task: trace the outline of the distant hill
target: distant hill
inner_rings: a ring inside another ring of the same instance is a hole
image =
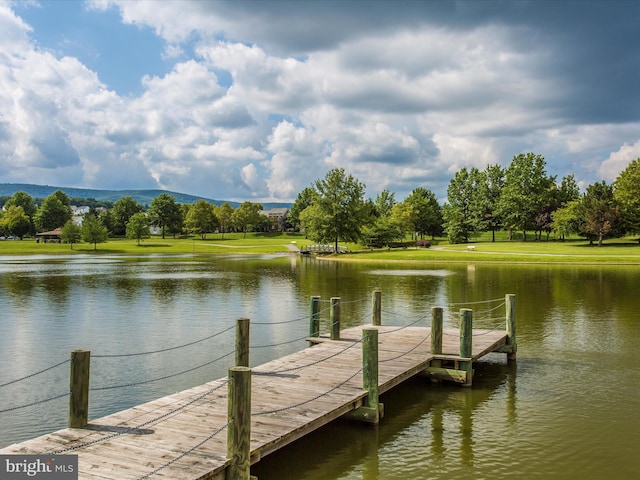
[[[71,198],[81,198],[85,199],[92,198],[96,200],[114,202],[124,197],[130,197],[142,205],[150,205],[152,201],[162,193],[166,193],[174,197],[177,203],[182,204],[192,204],[201,199],[218,206],[228,202],[232,207],[237,208],[240,204],[236,202],[212,199],[175,192],[157,189],[149,190],[102,190],[66,187],[48,186],[29,184],[0,183],[0,196],[10,196],[19,191],[25,192],[35,199],[38,198],[44,199],[59,189],[64,192]],[[279,203],[261,203],[265,209],[286,207],[290,207],[291,203]]]

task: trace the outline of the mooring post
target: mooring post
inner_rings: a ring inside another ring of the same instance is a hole
[[[378,329],[363,329],[363,387],[368,393],[366,406],[373,410],[374,414],[374,423],[378,423],[379,419],[379,366],[378,343]]]
[[[363,328],[362,347],[363,385],[363,389],[367,391],[367,397],[365,398],[364,405],[348,413],[345,417],[355,420],[372,424],[378,424],[380,419],[384,414],[384,408],[383,404],[379,402],[379,371],[378,338],[378,330],[375,328]]]
[[[516,335],[516,307],[515,294],[507,294],[505,298],[506,310],[506,325],[507,337],[506,344],[509,348],[507,355],[507,359],[511,361],[516,359],[517,346]]]
[[[376,289],[373,293],[372,302],[372,325],[377,326],[381,326],[381,301],[382,293],[380,289]]]
[[[249,367],[250,333],[250,319],[246,318],[238,318],[236,322],[236,337],[235,364],[236,366]]]
[[[442,355],[443,327],[443,307],[432,307],[431,314],[431,329],[430,333],[431,337],[430,355]],[[432,359],[429,364],[429,368],[442,368],[442,359]],[[434,383],[440,383],[440,378],[432,377],[431,381]]]
[[[69,428],[83,428],[87,426],[88,422],[89,387],[90,377],[90,351],[86,350],[76,350],[71,352],[70,377],[70,395],[68,424]]]
[[[250,426],[251,418],[251,368],[240,366],[229,368],[228,397],[228,413],[227,458],[231,460],[231,464],[227,467],[226,480],[250,480],[250,442],[251,430]]]
[[[310,303],[310,320],[309,337],[319,337],[320,329],[320,296],[312,296]]]
[[[332,297],[330,300],[331,307],[330,312],[330,336],[331,340],[340,340],[340,297]]]
[[[460,309],[460,316],[461,321],[460,326],[460,357],[470,359],[472,355],[473,317],[473,311],[470,309]],[[466,378],[465,385],[471,385],[472,381],[472,361],[461,361],[461,369],[466,372]]]
[[[443,326],[443,307],[432,307],[431,326],[431,353],[439,355],[442,354]]]

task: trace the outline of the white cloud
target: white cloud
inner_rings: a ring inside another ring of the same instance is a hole
[[[614,181],[621,172],[633,161],[640,158],[640,140],[637,140],[635,143],[631,144],[626,143],[610,155],[600,166],[599,173],[602,178],[610,182]]]
[[[400,200],[418,186],[427,186],[442,196],[452,175],[463,166],[483,168],[488,163],[506,164],[521,151],[537,152],[548,158],[550,174],[574,173],[582,183],[614,176],[638,153],[638,111],[626,96],[607,86],[607,78],[588,84],[593,65],[578,44],[577,28],[553,30],[555,23],[517,16],[539,7],[523,4],[517,9],[494,10],[489,4],[473,9],[453,9],[455,16],[443,13],[434,2],[374,2],[364,9],[357,3],[321,5],[305,2],[140,2],[89,1],[93,13],[117,8],[123,22],[153,29],[166,43],[157,56],[174,62],[166,74],[141,77],[142,94],[122,97],[105,86],[97,75],[75,58],[57,56],[31,39],[31,28],[6,4],[0,4],[0,169],[3,179],[107,188],[164,188],[222,199],[290,200],[334,166],[342,167],[366,184],[369,196],[389,187]],[[635,49],[628,48],[625,61],[633,67]],[[631,85],[635,70],[625,71]]]

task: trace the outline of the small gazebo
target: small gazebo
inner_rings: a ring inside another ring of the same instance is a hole
[[[51,231],[38,233],[36,235],[38,244],[41,240],[43,243],[61,243],[62,228],[57,228]]]

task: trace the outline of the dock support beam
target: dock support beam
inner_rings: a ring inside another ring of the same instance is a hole
[[[312,296],[310,303],[310,318],[309,337],[319,337],[320,329],[320,296]]]
[[[381,305],[382,293],[380,289],[376,289],[373,293],[372,302],[372,325],[377,326],[382,325],[381,320]]]
[[[380,419],[384,414],[384,408],[383,404],[379,402],[379,366],[378,343],[378,330],[374,328],[363,328],[362,349],[363,375],[363,389],[367,391],[367,396],[365,399],[364,405],[347,414],[347,418],[373,424],[378,424]]]
[[[434,355],[442,355],[443,351],[442,349],[443,341],[443,307],[432,307],[431,312],[431,342],[430,353]],[[429,362],[429,368],[440,369],[442,366],[442,360],[438,359],[434,359]],[[441,379],[435,377],[431,377],[431,381],[434,383],[440,383]]]
[[[510,351],[507,352],[507,357],[508,361],[512,361],[516,359],[517,346],[516,335],[516,311],[515,294],[507,294],[505,298],[506,310],[506,327],[507,335],[506,346]]]
[[[229,368],[228,401],[228,415],[227,458],[231,460],[231,464],[227,467],[226,480],[250,480],[250,472],[251,400],[251,369],[242,366]]]
[[[432,307],[431,326],[431,353],[433,354],[442,355],[443,327],[443,307]]]
[[[340,297],[332,297],[330,300],[331,307],[330,310],[330,336],[331,340],[340,340],[340,323],[341,321],[340,316]]]
[[[90,351],[86,350],[76,350],[71,352],[70,379],[70,390],[69,411],[68,424],[69,428],[83,428],[87,426],[88,422],[89,387],[90,377]]]
[[[460,316],[461,321],[460,326],[460,357],[471,359],[472,355],[473,320],[473,311],[470,309],[460,309]],[[460,361],[460,370],[466,372],[464,385],[469,387],[472,383],[473,369],[472,361]]]
[[[239,318],[236,322],[236,340],[235,365],[238,366],[249,367],[250,333],[250,320],[247,318]]]

